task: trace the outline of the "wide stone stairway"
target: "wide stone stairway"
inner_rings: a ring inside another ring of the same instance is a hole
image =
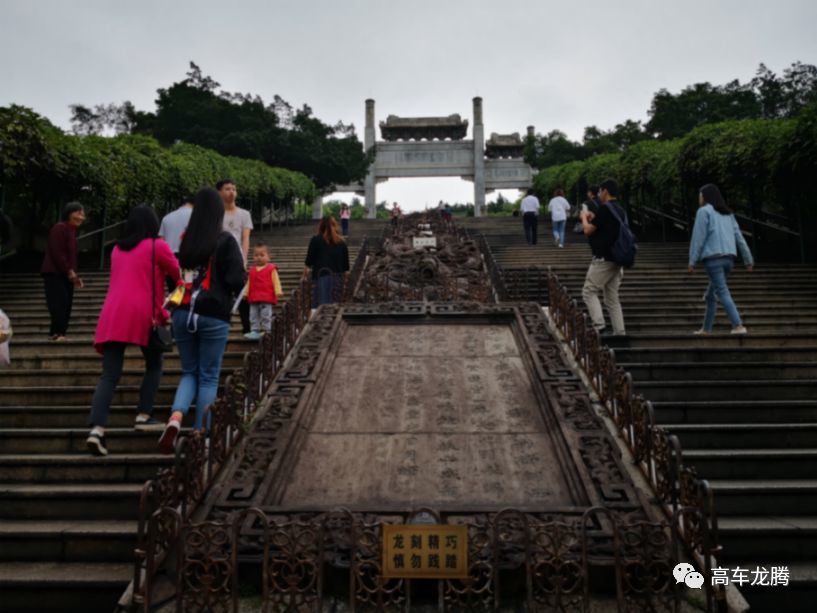
[[[54,343],[47,340],[49,321],[40,277],[35,273],[14,273],[6,262],[0,277],[0,306],[10,317],[14,331],[11,366],[0,370],[0,611],[111,611],[132,577],[139,496],[143,483],[173,459],[159,454],[156,445],[159,433],[134,431],[133,422],[144,362],[137,348],[128,348],[124,373],[117,389],[106,434],[110,454],[103,458],[91,456],[85,448],[90,401],[101,370],[101,358],[90,345],[108,284],[108,272],[81,272],[86,288],[76,291],[68,342]],[[253,241],[265,241],[271,248],[273,262],[279,265],[285,295],[295,288],[302,272],[307,245],[316,225],[308,224],[253,234]],[[154,416],[166,420],[180,373],[178,353],[168,353]],[[244,353],[254,344],[242,338],[238,316],[234,318],[221,378],[241,364]],[[352,262],[364,233],[379,235],[383,222],[353,222],[349,243]]]
[[[757,610],[769,610],[785,596],[786,610],[812,610],[817,591],[817,265],[759,263],[751,274],[738,264],[728,283],[749,332],[745,337],[729,335],[730,324],[720,308],[713,335],[702,337],[692,335],[702,324],[707,276],[700,265],[692,276],[686,272],[687,243],[642,243],[635,268],[626,271],[620,292],[628,335],[627,339],[607,341],[614,348],[617,363],[633,375],[636,390],[653,403],[656,421],[681,439],[684,463],[695,467],[714,489],[720,540],[724,550],[719,565],[732,569],[739,567],[753,571],[757,567],[788,566],[791,575],[788,588],[737,585]],[[539,244],[533,248],[525,243],[520,219],[481,219],[467,221],[468,228],[484,232],[499,265],[505,269],[550,266],[581,305],[581,288],[591,254],[584,238],[569,233],[566,248],[555,248],[548,225],[539,227]],[[539,284],[539,300],[546,300]]]

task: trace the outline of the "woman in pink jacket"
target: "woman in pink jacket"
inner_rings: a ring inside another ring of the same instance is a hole
[[[161,326],[168,321],[168,314],[162,307],[166,275],[176,282],[180,279],[179,264],[165,240],[158,239],[159,221],[153,209],[145,205],[140,205],[131,210],[127,220],[124,238],[120,240],[112,252],[109,288],[100,316],[93,344],[103,358],[103,372],[94,394],[90,416],[91,431],[86,442],[89,450],[96,455],[107,455],[104,431],[114,391],[121,376],[126,345],[136,345],[140,347],[145,360],[145,374],[141,386],[135,426],[138,429],[160,429],[162,425],[151,416],[162,373],[162,352],[149,347],[149,340],[154,321]]]

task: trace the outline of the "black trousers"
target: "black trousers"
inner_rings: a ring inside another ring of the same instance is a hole
[[[94,393],[89,421],[91,426],[106,426],[111,404],[116,387],[122,374],[125,351],[127,344],[120,342],[109,342],[104,344],[103,353],[103,371]],[[162,351],[141,347],[142,353],[145,360],[145,372],[140,389],[138,412],[152,414],[156,395],[159,388],[162,374],[163,356]]]
[[[529,245],[537,245],[538,225],[538,218],[536,214],[532,212],[526,212],[523,216],[523,223],[526,240]]]
[[[46,302],[50,317],[49,336],[66,335],[72,310],[74,290],[74,285],[64,274],[48,273],[43,273]]]
[[[250,312],[249,301],[245,298],[240,301],[239,307],[239,313],[241,321],[242,327],[242,333],[247,334],[251,329],[250,318],[249,314]]]

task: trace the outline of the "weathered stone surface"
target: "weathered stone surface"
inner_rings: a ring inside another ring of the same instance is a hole
[[[459,505],[470,507],[497,504],[498,500],[511,505],[573,505],[558,466],[541,412],[509,325],[407,325],[403,326],[354,326],[348,329],[329,372],[319,407],[280,500],[274,502],[284,505],[347,505],[376,507],[380,505]]]

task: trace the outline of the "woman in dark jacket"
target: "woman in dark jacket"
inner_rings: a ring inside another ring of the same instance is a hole
[[[350,270],[348,247],[339,234],[336,220],[331,216],[324,216],[319,223],[318,232],[310,241],[306,258],[303,276],[307,278],[311,271],[311,275],[314,286],[313,301],[313,308],[333,302],[333,290],[335,286],[342,287],[342,275]]]
[[[49,335],[51,341],[65,341],[72,308],[74,289],[83,287],[83,282],[76,273],[78,252],[77,241],[77,229],[86,220],[83,206],[77,202],[69,202],[63,209],[60,222],[54,225],[49,233],[44,260],[40,271],[44,281],[46,301],[51,320]]]
[[[216,398],[222,359],[226,346],[233,303],[247,281],[243,255],[237,242],[230,233],[223,231],[224,206],[220,194],[212,188],[204,188],[195,195],[193,212],[180,246],[179,259],[186,288],[184,301],[172,314],[173,332],[181,360],[182,374],[172,407],[172,413],[159,442],[160,451],[171,454],[183,418],[195,399],[195,414],[194,429],[203,429],[205,412]]]

